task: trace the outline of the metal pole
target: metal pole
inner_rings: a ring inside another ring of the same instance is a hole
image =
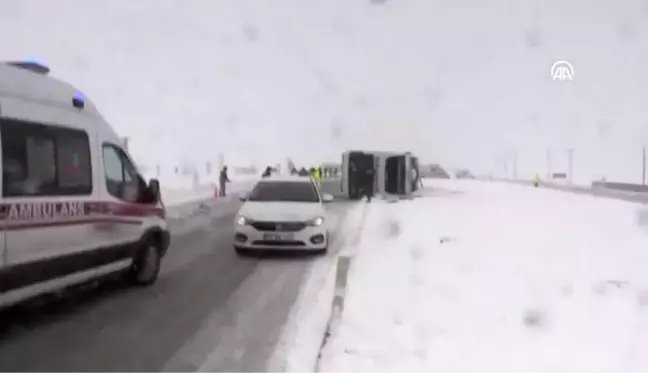
[[[646,149],[645,144],[642,148],[642,185],[646,185]]]
[[[573,181],[573,155],[574,149],[571,149],[571,148],[567,150],[568,154],[568,173],[569,171],[568,179],[571,184]]]
[[[551,149],[547,149],[547,155],[546,153],[547,161],[547,172],[546,179],[550,181],[552,169],[551,161]]]
[[[513,150],[513,179],[516,180],[517,180],[518,176],[518,154],[517,150]]]

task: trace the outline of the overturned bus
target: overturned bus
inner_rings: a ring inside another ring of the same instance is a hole
[[[352,199],[361,199],[361,175],[365,174],[368,168],[374,168],[374,195],[382,194],[407,195],[417,190],[420,184],[419,175],[419,160],[410,152],[366,151],[347,151],[342,155],[341,186],[342,194]]]

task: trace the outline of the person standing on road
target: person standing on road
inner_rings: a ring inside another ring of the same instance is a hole
[[[220,187],[219,192],[219,196],[221,197],[225,197],[226,195],[226,184],[231,182],[229,178],[228,179],[227,169],[228,171],[227,166],[224,166],[221,171],[220,173],[219,180]]]
[[[321,181],[321,178],[319,173],[319,169],[315,167],[311,167],[310,172],[311,176],[315,182],[319,185]]]
[[[265,170],[262,175],[263,178],[271,176],[272,172],[272,169],[269,165]]]
[[[362,190],[367,199],[367,202],[371,202],[371,198],[372,198],[374,193],[374,189],[375,171],[373,167],[365,168],[363,175]]]
[[[349,197],[352,199],[357,199],[361,198],[362,180],[360,180],[359,174],[355,163],[352,159],[349,162],[349,167],[348,171],[349,177]]]

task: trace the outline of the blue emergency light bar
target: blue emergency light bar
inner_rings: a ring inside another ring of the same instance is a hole
[[[48,75],[50,71],[49,67],[38,58],[34,56],[29,55],[24,57],[22,61],[10,61],[4,62],[8,65],[23,69],[39,74],[44,75]]]
[[[21,61],[6,61],[5,64],[15,67],[30,71],[37,74],[44,75],[48,75],[51,70],[39,58],[32,56],[27,56]],[[84,109],[86,99],[84,95],[79,91],[75,90],[73,94],[72,100],[72,104],[75,108],[80,109]]]
[[[83,109],[85,105],[85,98],[83,94],[79,91],[75,90],[73,94],[73,96],[72,103],[75,108],[79,109]]]

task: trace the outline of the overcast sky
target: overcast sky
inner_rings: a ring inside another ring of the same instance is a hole
[[[173,163],[183,160],[215,160],[221,150],[229,162],[281,160],[285,155],[306,161],[338,161],[341,152],[350,148],[408,150],[418,153],[422,159],[452,167],[470,167],[479,172],[492,172],[498,159],[517,152],[519,176],[547,172],[547,151],[551,149],[553,171],[567,171],[567,148],[574,148],[574,178],[586,181],[595,177],[639,182],[641,178],[641,147],[648,142],[648,0],[388,0],[380,6],[365,0],[0,0],[0,59],[18,59],[27,54],[38,55],[50,65],[55,76],[71,81],[92,98],[119,133],[133,137],[133,152],[144,164]],[[575,69],[572,81],[551,81],[550,66],[557,60],[568,60]]]

